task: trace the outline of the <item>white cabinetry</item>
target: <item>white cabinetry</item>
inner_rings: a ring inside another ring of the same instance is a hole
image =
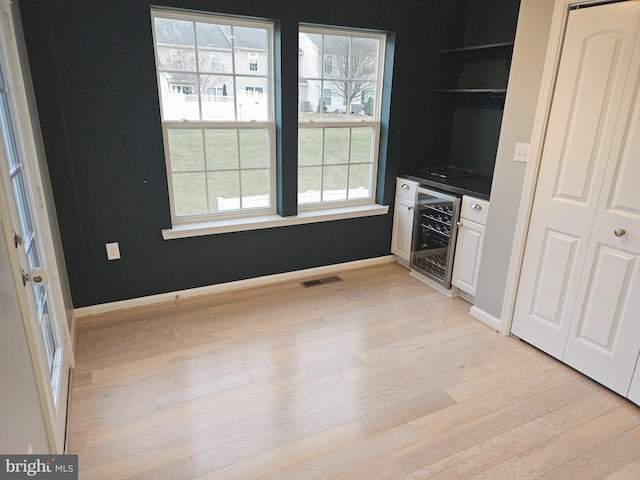
[[[418,183],[416,182],[401,178],[397,178],[396,185],[396,191],[394,211],[391,252],[397,256],[399,262],[408,266],[410,259],[414,213],[414,208]]]
[[[487,216],[489,206],[489,202],[463,195],[460,218],[458,229],[453,271],[452,284],[467,296],[474,297],[476,290]]]

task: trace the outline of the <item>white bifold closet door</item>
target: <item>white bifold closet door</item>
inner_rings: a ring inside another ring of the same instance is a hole
[[[640,349],[640,104],[638,97],[640,62],[639,30],[640,20],[640,2],[628,1],[577,9],[570,12],[543,150],[512,328],[513,333],[621,394],[627,395]]]

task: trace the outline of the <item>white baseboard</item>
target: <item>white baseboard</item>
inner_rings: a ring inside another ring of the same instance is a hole
[[[469,315],[475,319],[486,325],[490,328],[496,331],[500,332],[501,323],[500,319],[480,309],[474,305],[470,308]]]
[[[373,266],[396,262],[393,255],[349,262],[271,275],[207,286],[130,299],[91,306],[78,308],[74,310],[75,317],[82,321],[81,317],[137,307],[146,306],[175,300],[177,295],[182,299],[226,292],[252,287],[265,285],[300,279],[307,279],[313,276]]]

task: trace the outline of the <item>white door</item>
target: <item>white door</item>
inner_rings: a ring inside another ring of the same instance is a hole
[[[608,386],[621,384],[610,380],[626,361],[631,342],[640,344],[637,321],[630,312],[632,296],[640,296],[637,269],[638,243],[630,240],[639,233],[636,214],[640,208],[637,179],[624,176],[618,166],[625,166],[629,175],[638,174],[637,153],[632,151],[633,141],[624,134],[634,129],[628,121],[629,107],[634,99],[638,66],[637,34],[640,17],[640,2],[630,1],[578,9],[570,12],[547,130],[514,315],[512,333],[560,359],[565,359],[565,346],[570,364]],[[613,231],[624,226],[629,233],[623,237],[616,237]],[[605,368],[593,368],[604,356],[610,359]],[[605,185],[615,178],[619,185]],[[611,229],[606,222],[617,225]]]
[[[461,226],[459,228],[457,236],[452,284],[464,292],[475,297],[485,229],[485,226],[468,220],[463,218],[460,222]]]
[[[626,395],[640,349],[640,103],[637,78],[640,78],[640,47],[634,53],[628,80],[604,179],[591,236],[588,243],[586,260],[579,286],[564,357],[565,362],[590,376],[615,391]]]
[[[5,15],[1,28],[2,38],[0,53],[0,211],[3,216],[3,233],[9,244],[13,245],[15,255],[11,255],[13,274],[19,286],[19,299],[37,381],[44,420],[47,425],[51,452],[63,453],[65,435],[68,385],[70,366],[66,320],[63,316],[60,298],[54,291],[48,268],[51,259],[47,258],[50,239],[42,225],[48,225],[42,199],[35,192],[42,187],[33,158],[27,158],[28,144],[34,140],[27,136],[32,133],[26,126],[26,100],[17,53],[12,35],[7,35],[7,29],[11,27]]]
[[[414,216],[414,206],[415,200],[410,200],[399,197],[396,197],[395,203],[392,234],[392,247],[391,251],[400,258],[404,260],[408,263],[410,260],[410,255]]]

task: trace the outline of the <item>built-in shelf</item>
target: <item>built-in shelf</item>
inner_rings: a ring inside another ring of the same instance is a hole
[[[506,94],[506,89],[503,88],[499,89],[493,88],[489,89],[483,88],[477,88],[473,89],[440,89],[434,90],[438,93],[442,93],[458,97],[474,97],[497,98],[504,98]]]
[[[442,89],[434,90],[437,92],[455,98],[461,106],[472,107],[478,102],[468,103],[472,99],[482,100],[487,99],[504,99],[506,95],[506,86],[511,57],[513,53],[514,42],[502,42],[441,50],[440,53],[445,56],[456,59],[460,64],[460,76],[458,80],[458,88]],[[476,104],[480,107],[487,106],[486,102]],[[467,86],[476,87],[485,87],[483,88],[467,88]],[[496,104],[492,101],[489,105]]]
[[[503,42],[501,43],[497,43],[471,46],[441,50],[440,53],[457,57],[464,61],[480,61],[496,59],[496,60],[505,59],[509,60],[512,57],[514,42]]]

